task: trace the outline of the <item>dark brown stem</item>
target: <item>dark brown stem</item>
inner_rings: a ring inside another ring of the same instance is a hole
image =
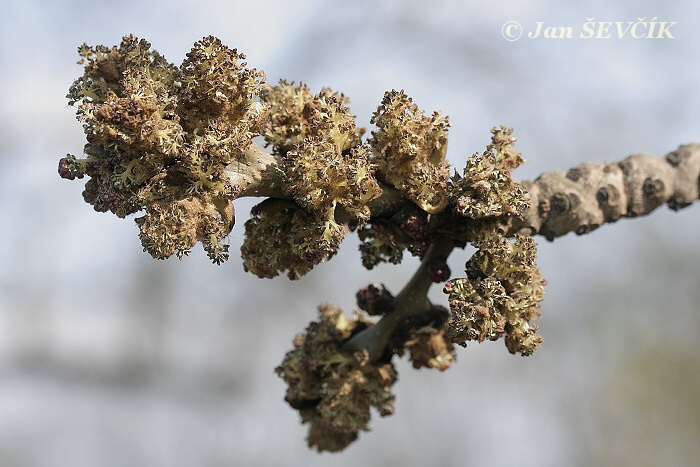
[[[433,283],[428,274],[428,269],[436,260],[445,260],[455,246],[451,240],[440,240],[430,246],[424,256],[419,267],[410,280],[393,300],[392,311],[388,312],[375,324],[356,334],[345,343],[345,348],[350,351],[367,350],[371,361],[375,361],[382,357],[391,338],[398,326],[406,320],[429,310],[432,306],[427,297],[428,290]]]

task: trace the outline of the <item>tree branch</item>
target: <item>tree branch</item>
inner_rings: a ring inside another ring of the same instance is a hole
[[[615,222],[623,217],[635,217],[648,214],[664,203],[674,210],[690,205],[700,197],[700,144],[688,144],[658,159],[644,154],[632,155],[621,161],[610,163],[585,163],[566,172],[554,171],[544,173],[533,182],[522,181],[530,199],[530,207],[521,217],[515,218],[507,234],[543,235],[548,241],[572,231],[579,235],[591,232],[605,223]],[[441,239],[430,246],[413,277],[392,301],[390,310],[376,323],[353,336],[345,345],[347,351],[367,350],[371,361],[376,361],[381,358],[398,327],[408,319],[429,311],[432,305],[426,296],[432,283],[427,272],[430,265],[438,259],[445,260],[455,246],[453,240]],[[279,158],[269,154],[252,145],[243,162],[236,162],[228,167],[232,183],[241,189],[241,196],[255,196],[287,198],[281,186],[281,173],[278,168]],[[382,195],[369,203],[373,218],[389,217],[411,203],[392,187],[382,184]],[[340,210],[337,221],[343,222],[344,213]]]
[[[263,151],[257,144],[251,143],[247,150],[240,159],[228,165],[226,170],[234,190],[240,192],[239,197],[252,197],[289,198],[284,192],[281,181],[280,157]]]
[[[688,206],[700,198],[700,144],[687,144],[659,158],[643,154],[632,155],[621,161],[610,163],[586,163],[565,172],[553,171],[542,174],[534,182],[528,181],[521,182],[529,194],[530,207],[521,217],[515,219],[508,234],[542,235],[549,240],[574,232],[580,235],[593,231],[605,223],[612,223],[623,217],[635,217],[648,214],[664,203],[674,210]],[[240,189],[240,197],[247,196],[290,198],[283,191],[278,157],[265,152],[253,144],[241,160],[229,165],[228,172],[233,186]],[[374,218],[391,216],[403,207],[413,203],[403,198],[399,191],[382,183],[382,195],[368,204]],[[344,213],[339,209],[338,221],[343,222]]]
[[[310,423],[309,444],[323,450],[341,450],[366,429],[371,405],[385,415],[393,413],[391,387],[397,375],[390,354],[408,351],[415,367],[447,368],[453,357],[454,344],[504,337],[509,352],[530,355],[541,341],[530,321],[538,316],[545,283],[535,262],[536,244],[529,236],[539,234],[550,240],[572,231],[582,235],[619,218],[646,215],[664,203],[676,210],[694,203],[700,195],[700,144],[685,145],[661,158],[638,154],[612,164],[586,163],[565,172],[546,172],[533,182],[513,183],[510,172],[524,160],[513,148],[512,128],[494,128],[485,152],[470,159],[462,174],[452,176],[445,158],[449,121],[437,112],[427,116],[403,91],[388,91],[369,122],[377,128],[364,142],[344,95],[324,87],[316,96],[304,85],[282,81],[276,86],[264,85],[264,72],[246,68],[245,56],[210,35],[197,42],[179,67],[168,62],[145,41],[129,35],[116,47],[79,47],[84,73],[69,89],[69,105],[78,104],[77,118],[83,125],[87,139],[82,159],[69,154],[59,160],[58,173],[64,179],[88,178],[82,197],[99,212],[111,212],[121,218],[144,211],[136,220],[143,249],[158,259],[185,255],[199,241],[215,264],[229,259],[227,238],[235,223],[233,199],[244,196],[269,198],[252,211],[242,251],[245,268],[261,277],[272,277],[286,270],[293,279],[334,255],[349,226],[360,226],[363,263],[369,268],[381,261],[400,262],[405,249],[423,259],[416,272],[397,296],[369,286],[358,294],[358,306],[371,314],[384,314],[376,324],[368,325],[361,316],[349,321],[335,307],[323,307],[319,321],[312,322],[277,370],[289,385],[286,400]],[[448,311],[426,298],[431,284],[449,279],[448,254],[469,242],[478,249],[465,266],[466,277],[451,280],[445,289],[453,316],[447,323]],[[275,149],[272,154],[261,149],[252,139],[261,137]]]
[[[239,192],[238,197],[260,197],[284,199],[292,199],[284,191],[282,179],[282,172],[279,167],[281,163],[281,157],[263,151],[257,144],[252,143],[240,159],[228,165],[226,171],[235,191]],[[404,198],[400,191],[384,183],[379,182],[382,192],[381,196],[371,201],[369,205],[373,217],[385,217],[390,216],[398,211],[404,206],[412,203]],[[338,222],[345,223],[348,219],[343,209],[337,208]]]
[[[530,235],[541,234],[550,241],[571,231],[579,235],[593,231],[605,223],[612,223],[623,217],[635,217],[648,214],[663,204],[676,211],[695,202],[700,196],[700,144],[687,144],[660,158],[642,154],[635,154],[615,163],[585,163],[566,172],[553,171],[544,173],[533,182],[522,182],[530,197],[530,207],[521,218],[515,221],[510,232]]]

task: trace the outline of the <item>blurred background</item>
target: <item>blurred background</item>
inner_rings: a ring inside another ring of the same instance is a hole
[[[80,154],[85,139],[64,96],[73,80],[82,74],[76,51],[80,43],[114,45],[128,32],[147,39],[171,61],[179,64],[194,42],[211,33],[248,56],[249,65],[265,70],[270,83],[283,79],[304,81],[315,91],[326,85],[346,93],[360,125],[366,125],[386,89],[404,89],[425,111],[440,110],[452,120],[448,160],[460,171],[467,157],[487,145],[492,125],[514,126],[518,148],[528,161],[515,175],[528,180],[549,169],[565,170],[585,161],[614,161],[638,151],[660,156],[685,143],[698,142],[700,3],[622,1],[564,5],[554,1],[451,1],[257,2],[189,0],[88,2],[88,0],[4,2],[0,25],[0,467],[104,466],[445,466],[672,466],[695,465],[700,455],[700,292],[699,205],[674,213],[664,207],[645,218],[621,221],[581,238],[570,235],[549,243],[540,238],[540,265],[549,283],[539,325],[546,342],[532,358],[510,356],[501,341],[459,349],[458,360],[448,372],[416,371],[401,360],[395,416],[371,421],[371,429],[343,453],[320,455],[307,449],[297,413],[284,403],[285,384],[273,373],[295,336],[316,316],[316,304],[330,301],[351,312],[356,290],[370,282],[382,282],[397,292],[416,268],[415,260],[366,272],[359,262],[356,237],[348,236],[338,256],[298,281],[258,279],[243,272],[238,255],[249,208],[260,200],[237,200],[237,224],[231,236],[232,260],[217,268],[198,246],[185,260],[155,261],[142,251],[133,220],[95,212],[81,199],[82,183],[61,180],[56,173],[58,159],[67,153]],[[673,39],[616,38],[578,39],[585,21],[654,21],[672,22]],[[573,28],[573,39],[527,39],[537,22]],[[505,41],[501,29],[507,21],[518,21],[526,34],[517,41]],[[449,259],[454,274],[460,273],[468,254],[457,250]],[[438,286],[431,297],[445,303]]]

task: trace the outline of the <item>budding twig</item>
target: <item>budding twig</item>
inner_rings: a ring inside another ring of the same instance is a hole
[[[638,154],[610,164],[587,163],[565,172],[546,172],[532,182],[515,183],[511,172],[525,160],[515,149],[511,128],[494,128],[486,151],[470,156],[462,173],[452,171],[446,160],[448,120],[437,112],[426,114],[402,91],[388,91],[369,122],[376,128],[363,140],[364,128],[357,127],[345,96],[326,87],[314,95],[306,85],[283,81],[270,87],[263,72],[247,66],[244,56],[210,35],[195,43],[180,67],[168,62],[145,41],[130,35],[113,47],[83,45],[78,49],[85,73],[73,83],[67,96],[86,132],[85,158],[68,155],[58,162],[59,176],[72,180],[88,177],[82,197],[99,212],[110,212],[122,218],[142,211],[136,221],[144,250],[159,259],[185,256],[198,241],[217,265],[229,258],[227,238],[235,223],[233,200],[244,196],[268,198],[252,209],[241,251],[245,270],[264,278],[285,272],[293,280],[335,255],[346,233],[357,229],[363,265],[369,269],[382,262],[400,263],[405,251],[423,259],[416,273],[396,297],[375,287],[363,289],[357,304],[371,314],[385,313],[375,325],[359,315],[347,320],[340,309],[325,305],[277,370],[289,385],[286,400],[310,423],[309,446],[334,451],[343,449],[368,427],[370,406],[385,416],[393,412],[391,388],[397,377],[390,356],[407,352],[415,367],[448,368],[456,345],[503,338],[510,353],[530,356],[542,341],[535,324],[546,283],[536,264],[536,242],[530,237],[539,234],[550,240],[572,231],[580,235],[621,218],[646,215],[664,203],[676,211],[700,198],[700,144],[685,145],[661,158]],[[477,250],[464,266],[465,277],[451,279],[445,260],[453,249],[471,243]],[[431,284],[444,281],[451,314],[426,298]],[[269,153],[255,143],[261,136]]]

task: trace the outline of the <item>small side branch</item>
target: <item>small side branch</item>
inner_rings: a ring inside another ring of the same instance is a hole
[[[428,270],[435,261],[445,260],[455,246],[451,240],[440,240],[430,246],[425,254],[419,267],[411,279],[394,299],[392,305],[392,310],[384,315],[377,323],[358,333],[346,342],[345,347],[348,351],[367,350],[371,361],[375,361],[381,358],[392,336],[401,323],[408,319],[429,311],[432,305],[427,297],[428,291],[433,282],[430,278]]]

